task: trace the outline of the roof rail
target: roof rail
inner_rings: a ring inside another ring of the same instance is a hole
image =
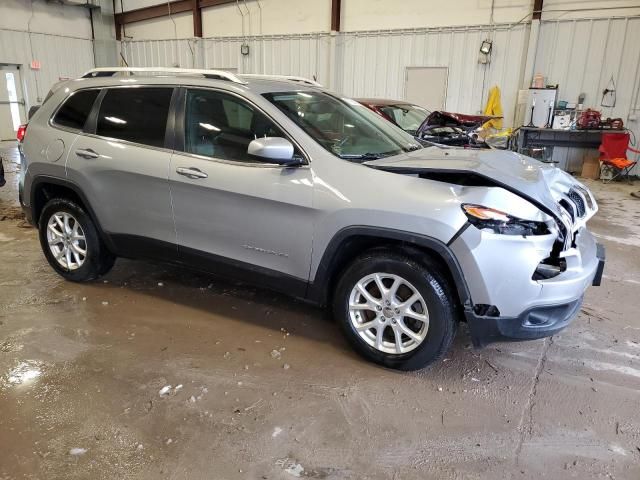
[[[119,73],[128,74],[136,73],[147,74],[155,74],[196,75],[201,75],[207,78],[225,80],[241,84],[247,84],[235,74],[222,70],[194,69],[167,67],[101,67],[99,68],[94,68],[84,73],[81,78],[85,78],[106,77],[113,76]]]
[[[313,86],[322,87],[321,84],[313,80],[304,77],[288,75],[278,75],[256,74],[239,74],[243,77],[255,78],[262,79],[287,80],[307,84]]]

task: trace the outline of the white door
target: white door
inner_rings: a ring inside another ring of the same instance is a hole
[[[15,140],[17,130],[20,124],[24,123],[24,101],[21,82],[20,73],[17,66],[5,66],[0,66],[0,140]]]
[[[446,105],[446,98],[448,71],[448,67],[407,67],[405,79],[405,100],[425,108],[432,111],[439,110],[444,110]]]

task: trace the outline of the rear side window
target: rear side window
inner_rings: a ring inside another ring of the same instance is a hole
[[[57,125],[73,129],[82,130],[87,119],[91,111],[93,104],[99,93],[99,90],[85,90],[76,92],[69,97],[55,115],[53,122]]]
[[[173,88],[114,88],[107,91],[101,103],[96,130],[97,135],[124,140],[157,147],[163,147],[166,127]]]

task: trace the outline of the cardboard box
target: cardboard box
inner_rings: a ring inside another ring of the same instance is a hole
[[[583,164],[582,168],[581,177],[595,180],[600,178],[600,163],[598,157],[600,156],[597,154],[591,153],[583,156]]]

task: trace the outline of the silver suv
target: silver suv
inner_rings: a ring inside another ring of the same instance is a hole
[[[41,245],[48,262],[61,276],[73,281],[90,281],[111,270],[117,257],[155,258],[242,279],[329,307],[350,342],[364,357],[391,368],[416,369],[435,361],[449,349],[459,322],[466,321],[475,346],[502,339],[533,339],[551,335],[565,327],[578,312],[586,287],[600,284],[605,254],[584,225],[598,210],[590,190],[562,171],[512,152],[433,147],[423,148],[409,135],[356,102],[328,92],[315,83],[300,78],[239,75],[210,70],[108,68],[90,71],[82,78],[59,84],[30,121],[25,140],[20,195],[27,217],[39,227]]]

